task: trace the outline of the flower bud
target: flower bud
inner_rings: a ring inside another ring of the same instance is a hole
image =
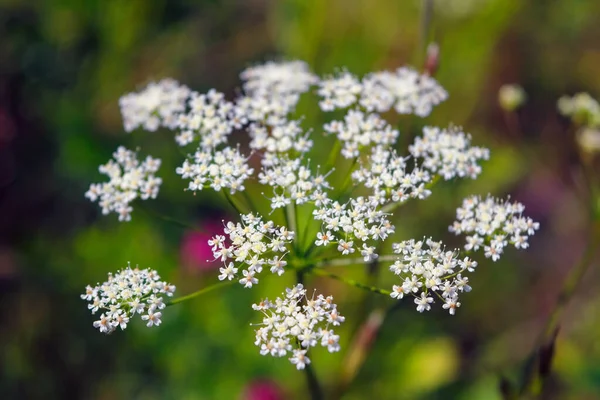
[[[525,103],[526,99],[526,94],[521,86],[512,84],[508,84],[502,86],[499,91],[498,96],[499,103],[502,109],[508,112],[514,111],[520,107]]]

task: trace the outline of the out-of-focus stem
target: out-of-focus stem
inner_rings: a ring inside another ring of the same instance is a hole
[[[354,287],[369,291],[375,293],[382,294],[388,296],[392,293],[390,291],[373,286],[367,285],[352,279],[350,279],[337,275],[328,272],[320,269],[311,269],[310,272],[315,275],[322,276],[337,280]]]
[[[139,207],[148,214],[152,216],[160,219],[164,221],[187,229],[199,231],[200,229],[193,225],[169,216],[164,215],[156,211],[147,208],[142,206],[143,207]]]
[[[201,289],[195,292],[189,294],[185,296],[179,297],[167,302],[166,304],[167,306],[176,304],[187,301],[194,298],[211,291],[219,288],[231,285],[237,282],[237,280],[229,280],[221,282],[215,284]]]
[[[244,213],[241,209],[236,203],[232,196],[228,193],[226,189],[223,189],[223,193],[225,197],[229,203],[240,215],[244,214]]]
[[[422,10],[420,16],[420,29],[418,53],[418,57],[419,65],[421,65],[426,53],[426,50],[429,39],[430,34],[431,22],[433,18],[434,0],[422,0]]]

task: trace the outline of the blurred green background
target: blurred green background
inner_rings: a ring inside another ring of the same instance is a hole
[[[357,74],[415,63],[421,68],[424,44],[431,39],[440,44],[440,66],[436,76],[451,96],[426,119],[397,118],[404,140],[415,135],[423,124],[461,125],[473,135],[474,144],[491,147],[492,157],[479,180],[439,186],[429,200],[404,207],[397,221],[398,238],[430,236],[457,244],[446,231],[464,194],[513,195],[542,226],[527,252],[509,251],[502,261],[494,264],[480,257],[480,268],[470,277],[474,291],[464,296],[457,316],[451,317],[440,309],[420,315],[408,301],[388,313],[370,353],[343,395],[343,399],[500,399],[499,376],[515,374],[530,351],[555,300],[568,269],[581,257],[588,217],[578,193],[577,154],[567,122],[556,114],[556,99],[582,90],[600,96],[600,2],[591,0],[436,0],[428,40],[421,34],[421,0],[154,1],[132,0],[44,1],[0,0],[0,399],[118,399],[306,399],[304,376],[284,360],[259,356],[250,322],[258,321],[249,305],[291,283],[293,274],[264,279],[256,289],[227,288],[168,309],[159,329],[148,329],[138,320],[125,331],[105,337],[91,327],[94,319],[79,296],[86,284],[105,280],[107,272],[124,268],[128,262],[158,270],[163,278],[177,285],[178,296],[216,282],[215,264],[205,264],[202,244],[230,211],[218,197],[206,191],[195,196],[183,191],[185,183],[172,172],[182,159],[166,132],[124,134],[118,108],[118,97],[157,79],[170,76],[201,92],[213,87],[233,97],[239,84],[238,73],[247,66],[270,59],[303,59],[320,75],[344,67]],[[592,268],[569,308],[557,343],[551,399],[600,399],[600,300],[597,268]],[[198,225],[204,233],[188,232],[136,209],[131,223],[118,223],[114,215],[102,218],[97,207],[82,197],[90,183],[103,180],[96,170],[121,143],[163,159],[160,175],[165,179],[159,198],[146,204],[152,209]],[[339,386],[340,370],[361,321],[371,309],[391,306],[394,302],[323,280],[309,280],[309,285],[334,294],[347,322],[342,330],[342,352],[331,355],[317,350],[314,355],[315,370],[328,390]],[[521,83],[528,95],[526,106],[509,120],[497,104],[498,89],[505,83]],[[392,275],[383,269],[378,285],[391,286]],[[367,272],[353,266],[347,274],[362,280]],[[306,124],[321,121],[307,110]]]

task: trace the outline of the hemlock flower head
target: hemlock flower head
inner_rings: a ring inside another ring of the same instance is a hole
[[[84,300],[89,302],[88,307],[93,314],[100,313],[99,320],[94,322],[93,326],[103,333],[111,333],[118,328],[124,330],[130,321],[136,314],[140,316],[142,320],[147,321],[147,327],[157,326],[161,324],[162,310],[166,306],[163,300],[163,295],[171,297],[175,291],[175,286],[163,281],[155,270],[128,267],[114,274],[109,273],[107,281],[94,287],[87,285],[85,293],[79,296]]]
[[[253,310],[260,311],[263,315],[263,322],[255,325],[260,327],[256,332],[255,346],[260,347],[260,355],[270,355],[274,357],[287,357],[298,370],[304,369],[311,361],[307,355],[308,349],[320,345],[332,353],[340,350],[339,337],[331,328],[340,325],[345,319],[337,310],[337,306],[333,301],[333,297],[313,294],[309,298],[302,284],[298,284],[294,287],[285,291],[282,298],[277,298],[273,303],[266,299],[252,306]]]
[[[130,221],[132,209],[130,203],[139,198],[145,200],[157,197],[162,180],[154,175],[160,167],[161,160],[149,156],[141,163],[137,158],[136,153],[121,146],[113,154],[114,159],[99,167],[99,171],[110,178],[109,182],[92,184],[85,195],[93,202],[97,201],[102,209],[102,213],[106,215],[112,212],[119,214],[119,221]]]
[[[457,221],[449,227],[449,231],[457,235],[466,234],[466,240],[465,251],[476,251],[482,248],[486,257],[496,261],[500,258],[506,246],[510,244],[519,250],[528,248],[528,237],[534,235],[539,228],[539,223],[522,214],[525,208],[522,203],[505,201],[489,196],[484,200],[477,196],[472,196],[464,199],[462,206],[456,210]]]
[[[393,245],[394,253],[399,254],[396,262],[390,266],[390,270],[401,278],[398,285],[393,285],[391,297],[399,300],[407,296],[412,296],[418,312],[429,311],[433,302],[439,301],[443,303],[443,308],[448,310],[451,315],[455,314],[456,308],[460,307],[459,296],[462,292],[467,292],[471,290],[464,272],[473,272],[478,264],[468,257],[460,258],[458,250],[447,251],[441,242],[436,242],[429,238],[418,241],[413,239]]]
[[[285,227],[276,226],[272,221],[264,222],[260,217],[253,214],[242,215],[242,223],[228,222],[225,226],[224,233],[229,236],[218,235],[212,238],[209,242],[215,258],[220,260],[225,265],[220,270],[219,280],[239,278],[238,271],[242,271],[243,278],[238,281],[245,287],[251,287],[259,282],[255,275],[261,273],[264,266],[268,266],[273,274],[283,275],[286,262],[282,259],[289,251],[288,247],[296,234]]]
[[[148,131],[156,131],[160,126],[174,129],[177,125],[177,115],[184,111],[187,99],[191,91],[185,86],[172,79],[164,79],[156,83],[151,83],[144,89],[138,93],[130,93],[123,96],[119,101],[119,103],[124,122],[124,128],[128,133],[140,127]]]

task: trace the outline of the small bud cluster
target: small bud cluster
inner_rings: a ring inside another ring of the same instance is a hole
[[[354,158],[359,156],[361,149],[368,148],[374,145],[388,146],[396,142],[399,132],[391,127],[388,123],[377,114],[367,114],[358,110],[349,110],[345,116],[343,121],[333,121],[324,125],[325,132],[336,134],[337,138],[343,145],[341,153],[345,158]]]
[[[188,190],[195,192],[203,189],[209,187],[217,191],[227,188],[233,194],[237,191],[241,191],[245,190],[244,183],[253,173],[253,169],[248,166],[246,158],[241,155],[238,148],[225,147],[223,150],[215,151],[199,149],[193,156],[193,163],[186,159],[182,166],[176,169],[176,173],[180,175],[184,179],[190,179]]]
[[[119,221],[130,221],[133,208],[129,204],[138,198],[145,200],[157,197],[162,180],[154,175],[160,167],[161,161],[149,156],[142,162],[138,161],[136,153],[121,146],[113,154],[114,159],[99,167],[99,172],[110,177],[110,182],[91,184],[85,196],[93,202],[97,201],[102,209],[102,213],[106,215],[112,212],[119,214]]]
[[[100,311],[101,315],[99,320],[94,322],[93,326],[103,333],[111,333],[119,327],[123,331],[129,322],[136,314],[141,316],[142,320],[147,321],[147,327],[157,326],[161,325],[162,311],[165,307],[162,295],[171,297],[175,291],[175,286],[163,281],[155,270],[145,269],[141,270],[137,268],[133,269],[129,266],[127,268],[113,275],[109,273],[107,281],[94,287],[87,285],[85,294],[80,295],[82,299],[89,302],[88,307],[93,314]]]
[[[264,316],[262,324],[256,324],[261,327],[256,330],[256,338],[255,345],[260,347],[260,354],[276,357],[283,357],[291,353],[290,362],[295,365],[298,370],[304,369],[311,361],[307,355],[309,349],[318,345],[327,348],[330,353],[340,351],[339,338],[329,326],[338,326],[346,320],[338,312],[332,296],[326,297],[320,294],[316,297],[308,298],[302,283],[291,289],[287,289],[283,298],[277,298],[273,303],[267,299],[258,304],[253,304],[252,309],[262,312]]]
[[[273,187],[274,196],[271,199],[271,206],[273,210],[284,207],[289,204],[293,203],[299,205],[311,201],[317,202],[326,201],[327,197],[323,190],[331,188],[326,179],[327,175],[322,175],[318,173],[314,176],[308,166],[301,166],[301,159],[287,159],[283,157],[277,157],[270,160],[269,165],[264,165],[258,177],[261,184]]]
[[[367,240],[384,240],[394,232],[394,227],[387,218],[387,214],[377,208],[377,202],[370,198],[358,197],[343,204],[336,202],[328,202],[313,212],[314,219],[322,221],[322,231],[317,234],[316,246],[326,246],[330,243],[336,243],[338,251],[344,255],[352,254],[358,250],[367,262],[377,258],[374,247],[367,244]],[[362,248],[359,243],[362,242]]]
[[[503,201],[489,196],[484,200],[476,196],[472,196],[464,199],[462,206],[456,210],[457,221],[448,229],[455,234],[467,234],[465,250],[470,251],[476,251],[482,247],[487,258],[497,261],[503,253],[504,249],[509,243],[519,250],[528,248],[528,238],[534,234],[539,228],[539,223],[534,221],[530,218],[522,215],[525,208],[522,203]]]
[[[571,97],[565,95],[558,100],[558,106],[559,112],[563,115],[571,118],[576,123],[592,127],[600,127],[600,103],[587,93],[579,93]]]
[[[444,303],[442,307],[448,310],[450,314],[454,315],[456,310],[461,304],[458,300],[459,293],[468,292],[472,289],[468,284],[468,278],[463,275],[464,271],[473,272],[478,263],[466,257],[462,260],[458,258],[459,251],[446,251],[442,243],[427,239],[418,242],[412,239],[393,245],[394,253],[399,255],[398,260],[389,269],[404,280],[400,285],[394,285],[391,295],[392,298],[401,299],[406,295],[412,295],[418,312],[429,311],[436,297]]]
[[[381,205],[390,200],[398,203],[402,203],[412,198],[423,199],[427,198],[432,192],[424,186],[432,181],[432,176],[425,170],[419,168],[415,168],[409,172],[407,170],[406,159],[398,156],[394,150],[390,150],[380,147],[375,147],[372,151],[367,163],[352,173],[352,177],[355,182],[362,183],[368,188],[373,189],[373,195]]]
[[[263,222],[261,218],[253,214],[242,215],[242,223],[227,222],[224,232],[228,237],[217,235],[208,242],[212,249],[214,257],[222,261],[224,265],[220,270],[219,280],[232,280],[239,277],[238,270],[243,269],[242,273],[243,277],[238,282],[248,288],[259,282],[255,275],[262,272],[263,265],[269,265],[272,273],[282,275],[287,262],[283,259],[288,251],[287,245],[291,243],[295,234],[284,227],[278,227],[271,221]]]
[[[201,149],[214,149],[219,145],[227,142],[227,138],[237,124],[236,120],[232,116],[234,104],[225,100],[225,95],[212,89],[206,94],[200,94],[196,92],[190,93],[188,104],[190,110],[186,113],[179,113],[177,121],[177,128],[182,131],[175,138],[176,142],[182,147],[199,139],[199,144]]]
[[[457,128],[451,128],[447,130],[434,127],[425,127],[423,130],[423,137],[417,137],[413,145],[409,146],[410,153],[416,158],[423,158],[422,167],[432,172],[441,175],[445,180],[449,180],[458,177],[462,178],[467,177],[474,179],[480,174],[482,169],[478,162],[489,159],[489,150],[484,148],[472,146],[470,136],[466,134]]]
[[[160,126],[172,129],[177,128],[177,116],[185,110],[187,99],[191,92],[189,88],[172,79],[164,79],[156,83],[154,81],[141,91],[137,93],[130,93],[123,96],[119,102],[125,130],[130,132],[140,127],[148,131],[156,131]]]

